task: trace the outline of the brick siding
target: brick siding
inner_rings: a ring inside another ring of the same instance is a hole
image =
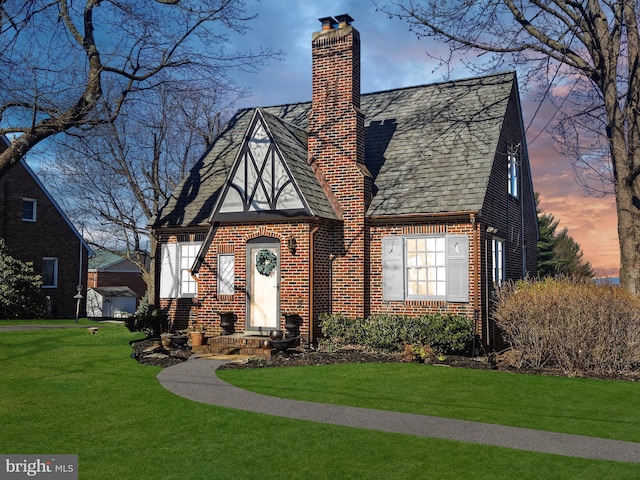
[[[44,257],[54,257],[58,259],[58,282],[56,288],[42,288],[42,294],[49,298],[50,316],[56,318],[75,318],[77,300],[73,298],[77,293],[77,287],[79,279],[80,241],[73,230],[22,164],[18,163],[4,173],[0,180],[0,202],[2,206],[1,215],[0,236],[4,239],[13,257],[25,262],[32,262],[36,273],[42,274],[42,261]],[[22,203],[24,197],[37,200],[36,222],[22,221]],[[86,299],[87,273],[87,251],[83,248],[82,285],[82,295]],[[80,316],[86,315],[85,301],[81,300]]]

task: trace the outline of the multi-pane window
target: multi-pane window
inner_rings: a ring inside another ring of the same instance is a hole
[[[42,288],[57,288],[58,266],[58,259],[54,257],[43,257],[42,272]]]
[[[424,237],[420,238],[406,238],[406,262],[407,298],[446,296],[446,260],[445,237]]]
[[[492,276],[493,282],[498,285],[502,284],[505,279],[505,269],[504,242],[503,240],[494,238],[492,241],[492,261],[493,259]]]
[[[193,297],[197,295],[197,281],[191,273],[195,261],[201,245],[199,242],[182,242],[180,243],[171,243],[162,245],[160,279],[160,298],[168,298]]]
[[[191,270],[196,258],[200,245],[195,243],[184,243],[180,245],[180,296],[195,296],[197,293],[197,282],[191,274]]]
[[[22,205],[22,220],[29,222],[36,222],[36,214],[37,200],[31,199],[23,198]]]
[[[235,261],[234,254],[218,254],[218,272],[217,276],[218,284],[218,295],[234,295],[234,279]]]
[[[512,154],[508,156],[508,189],[510,195],[517,198],[519,196],[518,185],[518,177],[519,175],[517,157]]]
[[[382,256],[383,292],[383,301],[428,300],[444,300],[454,302],[469,302],[469,239],[467,235],[457,234],[425,235],[389,236],[382,239]]]

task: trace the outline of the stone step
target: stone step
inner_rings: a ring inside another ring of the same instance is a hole
[[[192,348],[193,353],[198,354],[229,355],[244,355],[260,357],[271,357],[272,353],[272,348],[264,348],[260,346],[250,346],[227,343],[229,344],[213,345],[210,344],[193,347]]]

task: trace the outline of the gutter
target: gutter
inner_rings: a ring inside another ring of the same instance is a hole
[[[365,220],[371,223],[393,223],[400,220],[404,222],[411,221],[418,222],[433,219],[457,219],[473,221],[473,217],[481,215],[479,211],[462,211],[458,212],[446,212],[423,214],[414,214],[388,215],[375,215],[367,216]]]

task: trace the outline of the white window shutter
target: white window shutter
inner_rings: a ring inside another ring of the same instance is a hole
[[[450,302],[469,302],[469,239],[467,235],[446,235],[447,264],[446,268],[447,274],[447,291],[446,300]]]
[[[177,253],[177,244],[162,244],[161,255],[160,288],[160,298],[177,298],[178,294],[178,276]]]
[[[383,301],[387,301],[404,300],[404,272],[403,263],[404,257],[403,240],[403,236],[390,236],[383,238],[382,245],[383,250],[382,254],[383,286]]]

